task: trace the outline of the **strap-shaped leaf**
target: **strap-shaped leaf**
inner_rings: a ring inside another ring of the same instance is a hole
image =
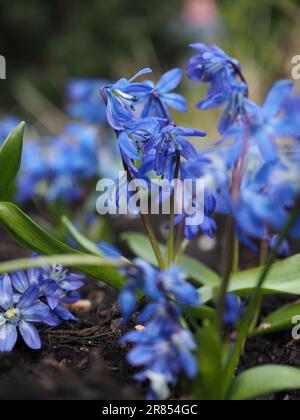
[[[25,124],[26,123],[22,122],[11,132],[3,144],[0,149],[0,200],[4,195],[5,193],[11,185],[18,173],[20,168],[22,154],[23,142],[23,137]]]
[[[275,263],[270,271],[262,288],[262,294],[285,294],[300,295],[300,254],[299,254],[282,261]],[[237,294],[240,296],[244,296],[249,294],[256,288],[257,282],[261,273],[262,267],[259,267],[234,274],[232,277],[229,288],[229,292]],[[207,285],[200,290],[203,304],[209,301],[214,297],[214,292],[213,288]]]
[[[247,371],[238,376],[234,381],[229,400],[249,400],[269,395],[273,393],[284,391],[295,390],[300,389],[300,369],[288,366],[270,365],[265,365],[267,366],[258,367]]]
[[[39,253],[49,255],[66,254],[85,255],[65,244],[52,236],[31,219],[16,206],[12,203],[0,202],[0,221],[2,221],[14,238],[22,245]],[[98,279],[117,289],[121,289],[124,284],[124,280],[116,268],[98,265],[90,267],[80,265],[78,268],[82,272]]]
[[[188,256],[183,255],[179,259],[178,263],[185,271],[190,278],[193,279],[199,283],[205,285],[210,285],[214,286],[219,284],[220,282],[219,276],[212,270],[208,267],[200,262]],[[135,255],[146,260],[156,267],[157,262],[149,241],[146,235],[134,232],[129,232],[122,235],[122,239],[127,242],[128,245],[132,251]],[[166,247],[160,244],[160,248],[163,255],[166,253]]]
[[[294,327],[296,325],[293,322],[294,317],[298,317],[298,321],[300,321],[300,300],[291,304],[287,305],[272,313],[263,320],[259,326],[252,335],[256,336],[274,332]]]

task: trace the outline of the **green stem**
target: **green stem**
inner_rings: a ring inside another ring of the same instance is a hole
[[[238,273],[239,271],[239,263],[240,253],[239,244],[239,240],[237,236],[238,235],[235,235],[234,240],[234,254],[233,269],[233,273]]]
[[[170,212],[169,227],[169,233],[167,245],[167,257],[168,265],[170,265],[174,262],[175,258],[175,250],[174,252],[175,244],[175,227],[174,223],[175,219],[175,209],[176,187],[176,181],[178,180],[180,165],[180,155],[177,155],[176,160],[174,174],[174,187],[171,198]]]
[[[226,397],[230,386],[234,377],[237,366],[243,349],[244,343],[248,335],[250,325],[251,326],[253,314],[257,307],[261,305],[261,289],[268,276],[269,272],[277,258],[278,251],[283,242],[289,234],[291,229],[299,216],[300,206],[300,202],[298,201],[290,217],[280,235],[277,243],[271,254],[269,255],[267,263],[263,268],[256,287],[253,293],[244,318],[241,324],[231,356],[225,368],[223,376],[224,379],[222,396]]]
[[[149,239],[155,255],[160,269],[162,271],[166,269],[165,261],[164,260],[160,249],[154,232],[147,216],[143,214],[139,214],[141,215],[141,219],[143,223],[144,227]]]
[[[161,271],[165,270],[166,269],[166,265],[159,246],[156,236],[149,220],[148,217],[140,212],[141,219],[146,232],[149,239],[156,258],[159,267]],[[126,171],[129,182],[133,181],[133,177],[129,169],[124,160],[123,161],[124,170]]]
[[[266,264],[268,260],[269,253],[268,240],[265,238],[264,237],[261,241],[260,252],[260,265],[262,266]]]

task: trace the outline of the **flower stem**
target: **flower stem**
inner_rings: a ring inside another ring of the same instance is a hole
[[[261,289],[273,265],[277,258],[278,251],[283,242],[288,236],[292,228],[299,216],[300,210],[300,200],[298,200],[296,205],[280,235],[276,245],[269,256],[265,266],[263,268],[256,287],[253,293],[244,318],[241,324],[233,350],[233,351],[225,368],[223,376],[224,380],[223,387],[223,396],[225,398],[234,377],[237,366],[243,349],[244,343],[248,335],[249,327],[251,326],[253,314],[257,311],[261,304],[261,298],[262,294]]]
[[[140,212],[141,219],[146,232],[151,244],[154,253],[159,267],[161,271],[165,270],[166,266],[165,262],[160,249],[156,236],[149,220],[148,217]],[[133,181],[133,177],[131,173],[129,168],[124,160],[123,161],[124,170],[126,171],[128,180],[129,182]]]
[[[180,155],[176,155],[176,160],[174,174],[174,184],[173,191],[171,197],[170,213],[169,226],[169,233],[167,245],[167,257],[168,265],[170,265],[174,262],[175,258],[175,224],[174,226],[175,218],[175,209],[176,187],[176,181],[178,180],[180,165]]]

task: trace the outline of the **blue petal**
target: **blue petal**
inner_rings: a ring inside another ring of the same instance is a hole
[[[10,278],[7,274],[3,274],[0,278],[0,305],[3,309],[7,310],[11,308],[13,305],[13,291]]]
[[[126,321],[129,321],[135,309],[137,301],[136,291],[136,287],[133,283],[129,282],[123,289],[120,294],[119,296],[120,306],[122,314],[122,315]]]
[[[132,143],[127,134],[124,130],[123,132],[120,133],[118,137],[118,142],[121,149],[124,153],[132,159],[137,160],[141,160],[141,158],[135,147]]]
[[[183,76],[183,72],[179,69],[178,68],[169,71],[162,76],[155,89],[157,91],[160,93],[165,93],[173,90],[177,88],[181,81]]]
[[[22,336],[22,337],[27,345],[32,349],[36,350],[41,348],[41,342],[37,329],[31,324],[23,320],[21,320],[18,327]]]
[[[59,304],[56,308],[54,312],[59,318],[65,321],[77,321],[77,318],[66,308],[63,305]]]
[[[17,339],[17,330],[15,325],[6,322],[5,326],[6,330],[5,334],[6,338],[0,340],[0,352],[8,352],[12,351],[16,343]]]
[[[49,307],[43,303],[41,302],[37,302],[30,307],[22,311],[22,314],[25,321],[30,322],[38,323],[42,322],[46,319],[49,314]]]
[[[181,95],[174,93],[166,93],[168,94],[163,94],[161,95],[161,99],[165,104],[179,112],[187,112],[187,102],[185,98]]]
[[[266,118],[271,118],[276,116],[283,108],[287,104],[287,100],[293,89],[294,85],[292,81],[287,80],[283,80],[276,83],[275,84],[269,93],[263,107],[263,113]]]
[[[17,305],[18,309],[19,309],[23,310],[31,307],[37,300],[39,296],[39,291],[38,289],[34,284],[27,289],[25,293],[21,296]]]
[[[143,75],[152,73],[152,69],[148,68],[145,68],[141,70],[132,77],[129,81],[130,82],[132,82],[138,78]]]
[[[51,310],[53,310],[57,307],[59,303],[60,297],[56,296],[47,296],[47,302]]]
[[[13,287],[20,293],[23,293],[29,288],[30,284],[28,279],[25,273],[20,271],[19,272],[15,272],[11,274],[11,278]]]

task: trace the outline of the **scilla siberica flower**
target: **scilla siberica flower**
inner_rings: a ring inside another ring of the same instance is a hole
[[[11,351],[15,346],[17,339],[17,329],[19,330],[23,339],[28,346],[33,349],[41,349],[41,341],[37,330],[33,323],[39,323],[46,322],[49,315],[49,307],[38,300],[39,294],[38,288],[34,285],[29,287],[24,294],[23,293],[16,304],[14,301],[14,295],[10,277],[6,273],[0,277],[0,352],[6,352]]]
[[[143,101],[145,97],[152,89],[151,85],[149,83],[145,82],[138,83],[134,82],[140,76],[151,73],[151,69],[146,68],[137,73],[134,77],[129,80],[124,78],[113,84],[107,86],[101,89],[102,96],[107,106],[107,118],[108,122],[115,131],[122,130],[122,128],[135,121],[135,114],[136,106]]]
[[[154,168],[158,176],[159,175],[163,175],[167,167],[167,164],[170,157],[182,157],[187,160],[191,160],[196,159],[197,153],[193,145],[184,138],[187,137],[205,137],[207,133],[195,129],[178,126],[172,122],[165,125],[165,123],[157,134],[153,134],[149,140],[145,145],[144,150],[146,156],[153,150],[155,150]]]
[[[192,80],[211,84],[206,98],[198,103],[198,108],[203,110],[215,108],[226,104],[231,97],[232,93],[238,85],[239,89],[246,88],[245,84],[242,80],[237,86],[238,78],[242,72],[240,63],[235,59],[229,56],[217,46],[209,46],[199,43],[197,43],[190,46],[197,51],[197,54],[192,57],[187,65],[188,77]]]
[[[156,86],[153,82],[148,82],[152,89],[150,93],[146,97],[146,103],[145,103],[142,115],[143,117],[154,116],[166,118],[171,121],[172,119],[168,107],[180,112],[187,112],[186,100],[183,96],[172,92],[173,90],[177,88],[180,83],[182,79],[183,75],[182,71],[179,69],[173,69],[163,75],[159,81]]]
[[[159,398],[166,399],[169,395],[169,387],[177,384],[179,373],[184,372],[190,379],[197,374],[197,362],[193,354],[196,347],[191,332],[181,327],[179,322],[180,310],[176,303],[172,302],[169,298],[174,298],[176,302],[189,306],[198,306],[200,299],[196,288],[187,282],[181,269],[174,267],[162,272],[156,269],[141,259],[136,259],[133,266],[129,266],[122,270],[129,280],[120,295],[120,305],[124,319],[128,322],[137,304],[137,290],[141,289],[151,302],[144,309],[136,320],[145,325],[142,331],[131,331],[122,338],[122,342],[129,342],[135,344],[128,355],[129,364],[143,369],[134,377],[140,382],[150,381],[149,398]]]
[[[292,95],[293,89],[293,82],[286,80],[276,82],[269,93],[263,106],[261,107],[248,100],[245,101],[245,118],[243,122],[225,132],[224,138],[234,138],[240,148],[241,153],[244,141],[248,141],[250,146],[256,146],[260,152],[263,161],[269,162],[278,158],[278,141],[283,138],[297,137],[299,134],[299,108],[287,107],[289,99]]]
[[[30,269],[25,272],[19,271],[12,273],[11,277],[13,286],[17,292],[14,296],[15,302],[33,285],[39,290],[39,298],[45,300],[50,310],[49,315],[47,319],[47,323],[54,326],[58,325],[62,320],[69,321],[77,320],[68,309],[63,304],[73,304],[80,299],[80,295],[77,290],[85,284],[82,281],[84,276],[73,273],[65,269],[60,265],[55,265],[51,267],[45,267]],[[35,253],[33,257],[37,257]]]

